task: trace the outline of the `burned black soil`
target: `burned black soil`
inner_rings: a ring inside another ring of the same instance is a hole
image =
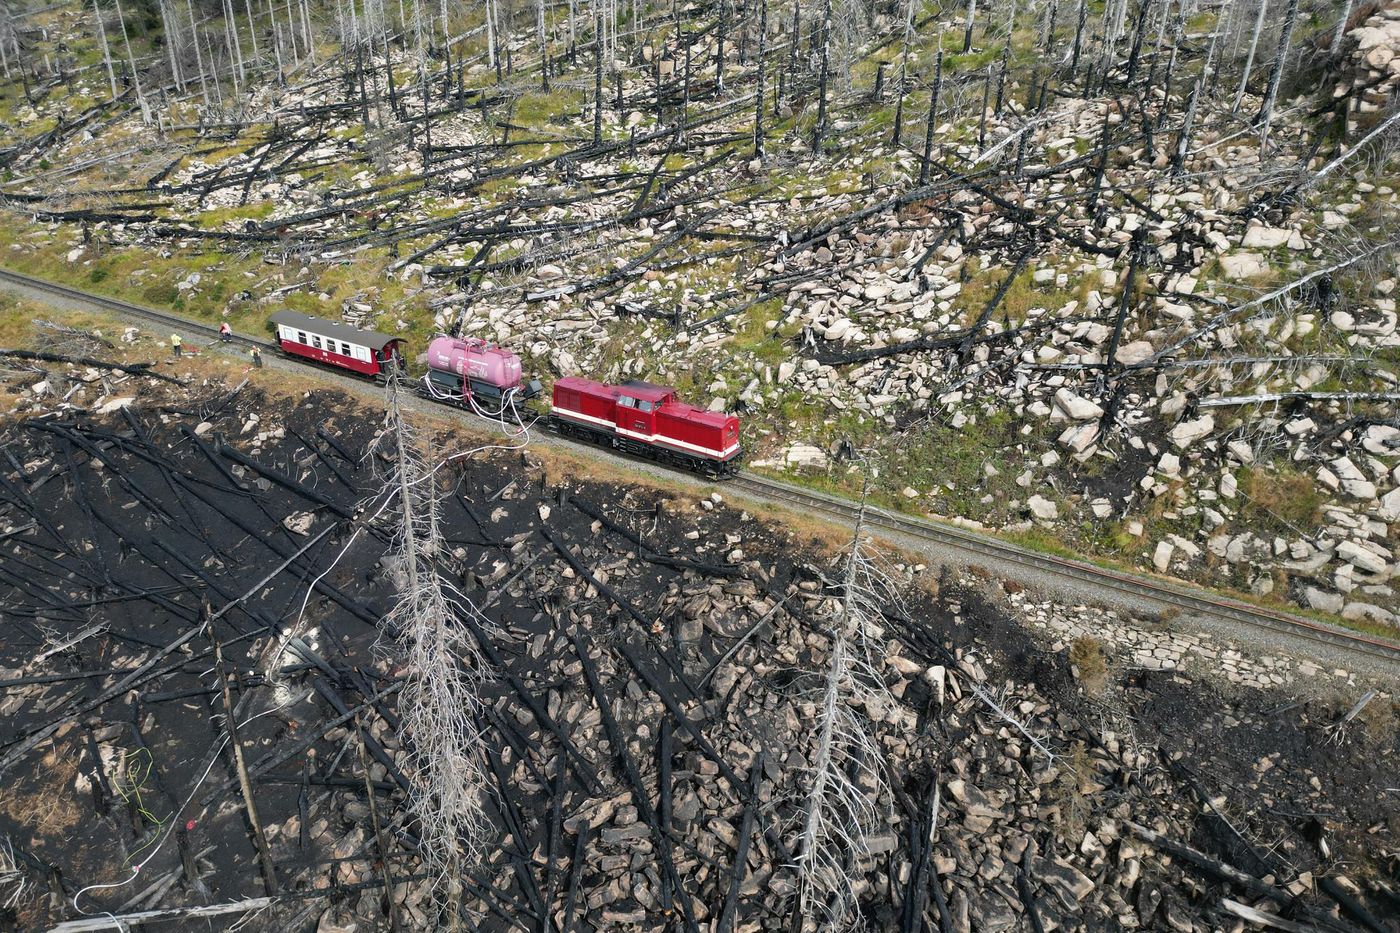
[[[394,528],[360,508],[379,492],[383,464],[368,452],[383,416],[327,391],[293,396],[213,385],[187,390],[143,387],[128,408],[31,412],[8,423],[0,472],[0,713],[0,841],[10,840],[22,888],[0,925],[33,930],[85,914],[221,905],[267,894],[225,731],[224,672],[281,896],[270,908],[174,923],[271,930],[435,928],[444,923],[424,897],[416,827],[406,816],[405,791],[414,781],[394,705],[405,674],[380,623],[397,595],[386,556]],[[591,480],[575,465],[510,450],[466,457],[442,472],[443,572],[494,626],[473,631],[495,664],[485,716],[495,843],[465,877],[468,929],[789,929],[794,909],[794,849],[811,751],[812,691],[820,685],[840,558],[818,539],[691,492]],[[1352,701],[1222,690],[1181,675],[1118,671],[1102,695],[1085,695],[1062,652],[1052,653],[1000,607],[983,579],[938,579],[894,560],[906,602],[889,608],[885,672],[899,707],[871,711],[896,788],[871,853],[858,859],[865,929],[1219,929],[1233,924],[1222,897],[1344,931],[1391,923],[1400,799],[1391,791],[1398,741],[1373,709],[1335,740],[1331,729]],[[1244,889],[1138,838],[1134,822],[1264,880]],[[617,717],[628,747],[613,747],[601,722],[600,699]],[[387,844],[381,852],[365,794],[372,790]],[[474,447],[466,437],[438,435],[440,453]],[[942,801],[930,848],[928,818],[935,781]],[[622,758],[642,779],[639,796]]]

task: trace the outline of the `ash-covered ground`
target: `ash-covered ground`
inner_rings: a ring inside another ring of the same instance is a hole
[[[356,930],[445,928],[422,878],[421,828],[407,815],[406,793],[421,777],[407,754],[397,701],[409,675],[381,624],[402,577],[386,559],[394,529],[359,509],[382,481],[371,445],[384,416],[327,390],[296,394],[258,379],[240,390],[196,375],[181,387],[54,364],[50,402],[22,392],[4,427],[0,485],[0,926],[31,931],[88,915],[176,911],[148,929]],[[841,597],[841,535],[763,521],[716,496],[588,479],[577,463],[511,450],[467,457],[440,471],[441,570],[482,613],[470,634],[492,663],[483,713],[492,842],[463,878],[463,930],[777,930],[794,928],[801,825],[818,746],[813,731]],[[1299,680],[1265,691],[1185,670],[1149,670],[1090,637],[1052,641],[1023,624],[999,580],[946,577],[889,554],[885,567],[904,595],[880,619],[878,668],[893,702],[853,711],[876,734],[891,792],[873,801],[867,853],[851,853],[864,930],[1239,929],[1256,910],[1284,929],[1397,930],[1400,803],[1393,696],[1377,693],[1346,723],[1365,690]],[[276,898],[202,919],[178,911],[269,896]],[[231,707],[249,779],[244,793],[226,725]],[[437,434],[439,455],[476,446],[476,440]],[[252,811],[268,849],[258,856]]]

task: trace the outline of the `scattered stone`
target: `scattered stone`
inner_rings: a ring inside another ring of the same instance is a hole
[[[1179,448],[1185,449],[1207,436],[1213,431],[1215,426],[1214,417],[1209,413],[1198,418],[1182,422],[1173,427],[1168,433],[1169,440]]]
[[[1056,503],[1036,493],[1028,498],[1028,506],[1035,517],[1042,520],[1053,520],[1058,518],[1058,508]]]

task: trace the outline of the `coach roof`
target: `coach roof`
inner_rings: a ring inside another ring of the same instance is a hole
[[[353,327],[347,324],[334,322],[289,310],[281,310],[270,315],[269,319],[272,323],[315,334],[342,342],[365,346],[379,352],[388,344],[401,338]]]

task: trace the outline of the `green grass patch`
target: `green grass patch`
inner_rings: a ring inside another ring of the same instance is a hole
[[[197,226],[206,229],[214,229],[231,222],[263,219],[269,216],[277,206],[274,201],[266,200],[245,205],[207,210],[197,215]]]
[[[1256,529],[1273,529],[1287,533],[1295,529],[1311,530],[1319,522],[1322,506],[1326,498],[1317,487],[1316,481],[1312,476],[1290,469],[1270,470],[1260,466],[1242,470],[1237,477],[1239,489],[1243,496],[1242,512]]]
[[[548,92],[540,91],[531,91],[520,96],[515,102],[511,115],[511,122],[523,126],[542,126],[554,118],[567,114],[577,113],[583,102],[584,97],[582,92],[563,88],[557,88]]]

